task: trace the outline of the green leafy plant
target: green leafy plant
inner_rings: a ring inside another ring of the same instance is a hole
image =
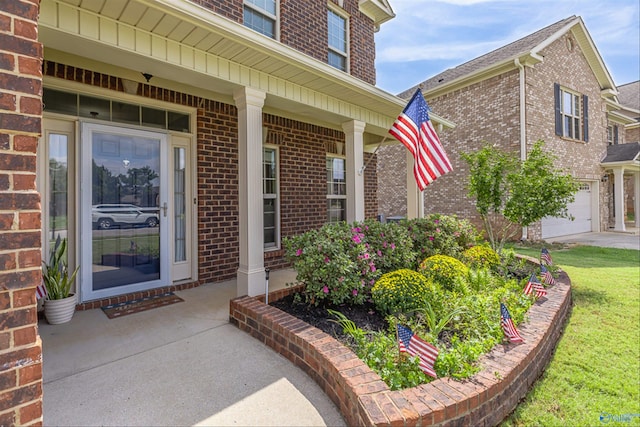
[[[79,266],[70,275],[66,259],[67,238],[62,239],[58,236],[56,240],[55,245],[50,254],[48,264],[43,260],[42,275],[47,292],[47,299],[52,300],[57,300],[69,297],[71,294],[71,288],[78,272]]]
[[[576,182],[570,174],[564,174],[553,166],[554,156],[543,151],[544,141],[538,140],[527,154],[527,159],[523,161],[516,158],[514,153],[508,153],[488,144],[475,153],[463,153],[462,157],[470,166],[468,194],[476,200],[476,208],[482,218],[486,234],[492,248],[500,253],[505,241],[513,237],[520,226],[528,226],[547,216],[552,216],[570,218],[566,205],[573,201],[578,188]]]
[[[425,259],[418,268],[418,271],[424,275],[428,279],[441,286],[445,289],[450,291],[457,288],[459,289],[463,287],[465,283],[460,283],[465,280],[469,270],[467,266],[457,259],[446,255],[435,255]]]
[[[501,262],[499,255],[488,245],[477,245],[465,250],[462,254],[462,259],[469,267],[479,269],[492,269],[497,267]]]
[[[297,280],[306,284],[305,295],[308,302],[315,305],[325,302],[336,304],[361,304],[370,297],[372,287],[378,277],[389,269],[394,269],[399,266],[413,263],[415,256],[412,250],[412,242],[406,229],[395,224],[382,224],[370,220],[365,222],[328,224],[317,230],[312,230],[303,234],[284,239],[285,257],[293,266],[297,273]]]
[[[449,322],[456,316],[464,311],[464,307],[456,307],[447,313],[439,317],[429,302],[426,302],[424,307],[419,312],[433,338],[437,339]]]
[[[386,273],[378,279],[372,289],[372,298],[377,310],[383,313],[391,314],[404,313],[409,313],[423,307],[425,303],[433,292],[433,284],[428,281],[424,276],[412,270],[406,269],[402,269]]]
[[[402,221],[401,224],[406,227],[413,242],[413,249],[417,256],[417,263],[427,257],[439,254],[455,257],[459,257],[462,252],[469,247],[473,246],[477,242],[478,236],[477,231],[469,221],[459,219],[455,216],[436,214],[431,214],[424,218],[407,220]],[[410,266],[405,266],[415,269],[419,265],[415,264]]]

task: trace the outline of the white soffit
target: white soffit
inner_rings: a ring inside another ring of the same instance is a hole
[[[132,69],[144,70],[155,65],[154,75],[210,90],[232,91],[234,87],[249,86],[266,91],[268,100],[279,98],[277,109],[296,110],[303,104],[310,108],[301,114],[313,115],[317,111],[334,115],[340,120],[352,119],[365,121],[369,125],[366,131],[386,132],[404,106],[405,101],[258,33],[185,0],[42,0],[40,14],[40,36],[45,49],[50,48]],[[434,116],[433,120],[450,127],[451,123]],[[369,0],[378,5],[389,4],[384,1]]]

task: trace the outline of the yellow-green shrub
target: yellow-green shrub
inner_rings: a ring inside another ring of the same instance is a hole
[[[401,269],[384,274],[377,280],[372,289],[372,299],[377,309],[381,312],[390,314],[409,313],[417,309],[424,307],[424,301],[428,300],[429,296],[432,292],[433,286],[424,275],[408,269]]]
[[[469,270],[462,262],[452,257],[444,255],[435,255],[424,259],[417,270],[428,279],[441,286],[445,289],[450,291],[455,289],[457,284],[464,282]]]
[[[465,250],[462,255],[463,261],[472,268],[481,269],[492,269],[501,264],[500,256],[488,245],[477,245]]]

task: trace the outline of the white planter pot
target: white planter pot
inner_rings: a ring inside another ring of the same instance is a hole
[[[58,300],[46,300],[44,304],[44,314],[49,324],[62,324],[70,321],[75,311],[76,301],[76,296],[74,294],[66,298]]]

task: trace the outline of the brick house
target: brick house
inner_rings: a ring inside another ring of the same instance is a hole
[[[378,208],[375,148],[404,106],[404,101],[375,87],[375,31],[395,14],[386,0],[291,1],[287,0],[176,0],[103,0],[80,2],[73,0],[3,0],[0,4],[0,298],[0,394],[0,424],[39,424],[42,420],[41,342],[38,335],[35,288],[40,282],[41,260],[58,237],[69,239],[69,267],[81,266],[75,289],[80,310],[119,301],[236,278],[238,295],[263,293],[266,268],[284,268],[283,238],[338,220],[354,221],[377,217]],[[436,123],[449,123],[434,116]]]
[[[619,205],[614,204],[614,188],[622,194],[623,175],[637,180],[640,170],[638,162],[631,160],[623,167],[613,168],[602,163],[614,129],[632,126],[634,120],[620,113],[621,108],[617,89],[581,18],[572,16],[489,53],[441,73],[400,94],[404,98],[410,98],[419,86],[431,108],[456,124],[455,128],[444,129],[439,135],[454,167],[453,171],[438,179],[423,192],[424,201],[419,201],[412,175],[405,172],[412,161],[401,145],[382,146],[378,153],[378,170],[380,211],[387,216],[414,216],[418,211],[415,206],[423,204],[425,213],[455,214],[481,224],[473,202],[466,194],[468,167],[458,154],[477,150],[486,141],[518,153],[521,159],[539,138],[546,142],[545,147],[557,156],[557,166],[566,170],[580,181],[580,189],[569,209],[576,221],[554,218],[546,218],[522,231],[525,237],[534,240],[588,231],[625,230],[624,215],[617,215],[613,212],[623,212],[622,197],[618,197]],[[627,133],[619,132],[617,145],[626,143]]]

